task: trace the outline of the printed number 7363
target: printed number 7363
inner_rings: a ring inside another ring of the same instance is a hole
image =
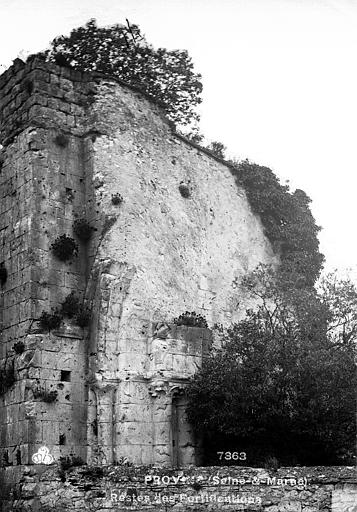
[[[223,460],[221,459],[228,460],[246,460],[246,453],[244,452],[226,452],[220,451],[216,453],[219,455],[219,460]]]

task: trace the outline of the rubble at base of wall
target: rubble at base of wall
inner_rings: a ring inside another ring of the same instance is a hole
[[[63,471],[56,465],[49,466],[40,465],[23,467],[19,478],[19,468],[9,468],[3,471],[1,490],[8,496],[3,498],[1,512],[16,512],[23,511],[40,512],[76,510],[80,512],[129,511],[152,510],[156,512],[189,510],[194,511],[210,511],[223,510],[232,511],[245,510],[267,512],[357,512],[357,488],[356,469],[352,467],[307,467],[281,468],[276,471],[258,468],[238,467],[196,467],[181,469],[165,469],[153,466],[110,466],[102,467],[84,466],[71,468]],[[17,483],[10,484],[12,476]]]

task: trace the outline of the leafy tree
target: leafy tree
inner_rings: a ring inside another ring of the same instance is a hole
[[[289,190],[288,185],[282,185],[271,169],[250,162],[246,160],[241,162],[231,161],[232,169],[238,184],[244,188],[253,211],[260,216],[266,235],[272,244],[274,249],[280,254],[281,262],[280,272],[289,280],[299,278],[298,287],[313,286],[320,274],[325,257],[319,251],[319,242],[317,236],[321,228],[317,226],[309,207],[311,200],[304,191],[298,189],[293,194]]]
[[[247,464],[261,465],[267,457],[276,457],[282,464],[340,464],[353,462],[356,434],[355,414],[356,408],[355,392],[357,384],[355,362],[357,335],[357,291],[350,281],[340,281],[328,275],[317,294],[310,288],[291,288],[282,290],[277,277],[261,268],[245,281],[244,286],[259,298],[260,304],[256,311],[249,310],[245,319],[228,329],[218,328],[223,346],[211,353],[201,371],[193,378],[188,390],[189,401],[188,416],[197,433],[205,432],[204,443],[207,463],[217,462],[216,450],[247,451]]]
[[[201,75],[194,72],[192,61],[186,50],[167,50],[163,48],[154,49],[146,40],[137,25],[126,26],[118,24],[108,27],[98,27],[95,20],[91,19],[86,25],[72,30],[69,36],[61,36],[54,39],[51,44],[51,48],[42,54],[49,60],[56,62],[61,65],[69,65],[81,71],[95,71],[118,77],[132,86],[139,87],[164,107],[169,118],[175,123],[184,126],[198,121],[199,117],[195,110],[196,106],[202,102],[200,95],[202,91]]]

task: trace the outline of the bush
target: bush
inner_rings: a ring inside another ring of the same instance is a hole
[[[76,219],[73,224],[73,228],[74,232],[79,239],[84,242],[86,242],[90,239],[92,235],[93,229],[85,218],[79,218],[81,219]]]
[[[53,390],[49,391],[42,387],[38,387],[37,389],[33,390],[34,398],[38,398],[44,402],[49,403],[50,403],[54,402],[57,398],[58,394],[57,390]]]
[[[25,348],[25,343],[23,341],[19,341],[14,344],[13,349],[17,354],[22,354],[24,352]]]
[[[207,148],[209,150],[219,158],[223,159],[225,158],[225,154],[226,148],[222,143],[215,141],[211,143]]]
[[[200,118],[194,108],[201,103],[201,75],[194,72],[191,59],[186,50],[174,50],[170,51],[163,48],[156,49],[148,43],[137,25],[131,25],[129,29],[121,24],[103,28],[97,26],[96,21],[92,19],[84,26],[74,29],[68,37],[60,36],[53,40],[50,50],[45,51],[42,55],[48,60],[53,61],[62,66],[71,66],[80,71],[95,71],[116,77],[135,87],[139,88],[164,108],[171,121],[177,122],[181,125],[191,125]]]
[[[43,311],[39,319],[40,328],[45,331],[51,331],[51,330],[59,327],[62,321],[62,316],[60,312],[56,309],[52,307],[52,313],[47,312]]]
[[[251,293],[261,301],[256,310],[248,310],[245,318],[227,329],[217,328],[222,347],[211,352],[186,389],[188,399],[187,416],[196,434],[201,437],[204,457],[203,464],[212,465],[217,458],[217,451],[230,451],[235,445],[247,453],[249,465],[260,467],[264,464],[288,466],[301,465],[352,465],[355,461],[356,422],[355,417],[355,396],[357,377],[355,368],[357,328],[357,289],[349,282],[327,282],[318,295],[314,289],[291,289],[282,292],[276,283],[258,271],[256,275],[256,285]],[[268,279],[266,286],[263,279]]]
[[[74,256],[78,254],[78,247],[74,239],[64,234],[59,237],[52,243],[50,247],[55,257],[64,262],[70,260]]]
[[[65,299],[61,307],[62,314],[68,317],[69,318],[73,318],[78,312],[80,307],[79,300],[74,291],[72,291]]]
[[[91,318],[91,312],[89,308],[85,307],[82,307],[78,312],[75,317],[75,322],[78,326],[83,328],[88,326],[90,322]]]
[[[208,326],[206,319],[202,316],[198,315],[194,312],[190,312],[186,311],[186,312],[182,314],[177,318],[176,318],[172,321],[177,325],[183,325],[190,326],[194,327],[207,328]]]
[[[179,189],[181,196],[185,198],[189,198],[190,196],[190,190],[188,186],[184,184],[180,184],[179,187]]]
[[[113,205],[120,205],[123,201],[123,197],[118,193],[114,194],[113,194],[111,198],[111,201]]]

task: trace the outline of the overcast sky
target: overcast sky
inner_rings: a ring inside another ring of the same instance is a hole
[[[0,72],[8,66],[14,58],[45,49],[54,37],[63,34],[95,17],[100,25],[129,22],[138,24],[150,43],[170,49],[187,49],[203,79],[204,90],[201,111],[201,128],[207,139],[222,141],[228,148],[229,156],[244,158],[269,167],[284,181],[289,179],[292,188],[302,188],[313,199],[312,210],[317,221],[323,228],[320,238],[322,252],[326,255],[328,269],[339,268],[341,272],[350,267],[357,274],[357,241],[355,236],[357,173],[357,0],[0,0]]]

